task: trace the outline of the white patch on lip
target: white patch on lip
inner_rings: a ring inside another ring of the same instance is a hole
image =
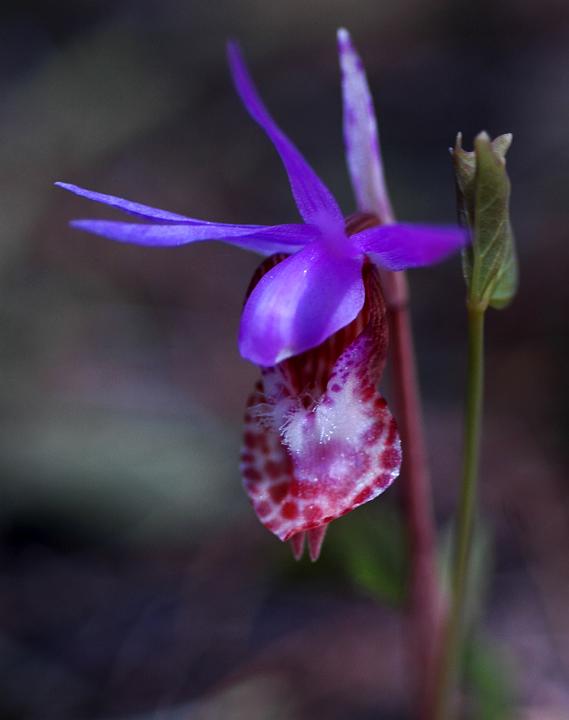
[[[285,422],[280,428],[282,440],[294,459],[297,469],[304,479],[316,474],[333,482],[340,482],[361,472],[359,456],[362,446],[362,438],[372,423],[368,407],[357,398],[355,380],[351,377],[332,397],[327,393],[307,409],[300,403],[289,409]]]

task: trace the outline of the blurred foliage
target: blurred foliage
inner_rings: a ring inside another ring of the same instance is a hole
[[[225,687],[199,701],[169,708],[160,712],[159,720],[223,720],[250,720],[255,717],[264,720],[292,720],[297,717],[296,703],[291,689],[280,678],[260,675],[252,678],[236,682]],[[157,714],[154,712],[149,714],[142,714],[118,720],[157,720]]]
[[[467,718],[474,720],[512,720],[516,717],[514,688],[507,664],[502,656],[488,640],[478,637],[467,644],[464,657],[466,680],[468,687],[470,708],[467,713]]]
[[[494,539],[489,525],[479,519],[475,526],[471,552],[470,574],[468,579],[465,609],[465,642],[461,661],[463,665],[468,698],[466,717],[475,720],[508,720],[515,717],[515,695],[509,666],[503,653],[499,651],[495,644],[486,639],[482,623],[485,615],[489,609],[488,602],[495,555]],[[452,562],[452,530],[450,527],[443,536],[440,552],[442,575],[448,592],[450,585]]]
[[[406,538],[400,515],[391,504],[383,502],[368,512],[353,513],[342,522],[338,522],[338,528],[333,528],[328,549],[336,562],[341,575],[346,577],[352,585],[379,600],[398,607],[404,601],[408,564],[408,558]]]

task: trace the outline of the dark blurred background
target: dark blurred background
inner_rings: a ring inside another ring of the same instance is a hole
[[[569,515],[564,443],[567,426],[566,322],[569,207],[569,6],[565,0],[478,2],[459,0],[314,0],[211,2],[165,0],[5,2],[0,11],[0,206],[0,418],[0,717],[12,720],[234,718],[407,718],[410,692],[400,608],[406,555],[397,516],[397,489],[332,526],[318,565],[294,564],[287,550],[258,524],[241,489],[237,466],[242,409],[257,372],[237,355],[236,336],[242,299],[257,258],[217,243],[161,251],[118,245],[68,229],[71,217],[114,217],[112,213],[55,189],[54,180],[64,180],[193,216],[230,222],[279,223],[297,220],[287,181],[274,150],[241,108],[228,78],[224,44],[228,37],[239,38],[267,104],[349,212],[354,207],[342,153],[341,104],[335,41],[336,27],[348,26],[363,56],[378,109],[389,186],[400,218],[450,223],[455,219],[453,178],[447,149],[460,129],[469,148],[477,131],[515,134],[508,160],[513,186],[513,220],[520,254],[521,288],[512,308],[489,315],[486,418],[482,470],[482,522],[478,540],[475,612],[484,618],[476,642],[468,652],[471,717],[555,720],[569,717]],[[464,289],[457,257],[442,266],[411,274],[413,310],[438,520],[443,546],[455,503],[460,464],[465,337]]]

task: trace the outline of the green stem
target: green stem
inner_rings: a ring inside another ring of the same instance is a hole
[[[451,605],[444,645],[442,650],[436,689],[434,716],[435,720],[448,720],[451,716],[452,701],[454,688],[459,679],[460,650],[464,631],[465,601],[467,597],[471,550],[475,513],[482,415],[483,385],[484,321],[485,308],[468,308],[468,358],[463,477],[456,529],[455,548],[452,582],[452,592]]]

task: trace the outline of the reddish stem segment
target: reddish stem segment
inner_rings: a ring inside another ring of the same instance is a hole
[[[416,698],[413,706],[419,708],[418,717],[422,720],[431,720],[430,716],[443,608],[439,589],[436,552],[436,534],[432,504],[432,496],[428,466],[409,309],[409,292],[405,273],[380,270],[383,292],[388,312],[389,330],[389,345],[392,361],[392,379],[396,415],[403,447],[402,480],[400,484],[404,516],[409,546],[411,567],[408,583],[408,604],[410,622],[408,651],[414,670]],[[346,219],[346,231],[351,234],[379,224],[380,220],[375,214],[359,212]]]
[[[438,582],[436,552],[436,535],[424,433],[409,309],[409,296],[405,273],[383,271],[382,280],[387,304],[390,330],[390,350],[392,354],[392,379],[396,412],[403,446],[402,479],[400,489],[409,544],[411,563],[408,590],[408,600],[411,626],[409,651],[414,665],[417,697],[414,706],[420,708],[418,716],[423,720],[428,718],[442,608]]]

